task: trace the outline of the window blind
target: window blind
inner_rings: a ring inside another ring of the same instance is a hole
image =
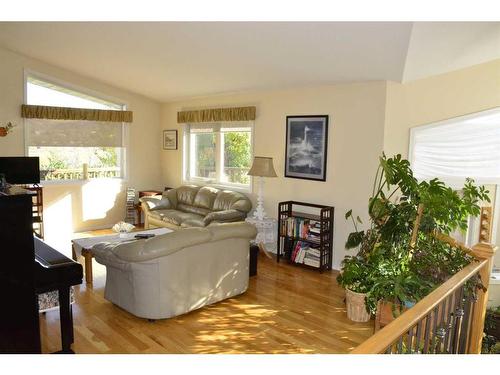
[[[121,123],[91,121],[83,120],[55,120],[26,118],[25,121],[28,138],[28,146],[51,147],[57,146],[62,147],[123,147],[122,130]]]
[[[410,158],[415,177],[420,180],[428,180],[437,177],[452,187],[461,187],[467,177],[472,178],[479,184],[500,184],[500,108],[490,110],[412,129],[410,137]]]
[[[214,122],[206,123],[200,123],[186,124],[186,132],[191,133],[208,133],[217,132],[240,131],[250,131],[253,125],[253,121],[239,121],[237,122],[228,122],[212,123]]]

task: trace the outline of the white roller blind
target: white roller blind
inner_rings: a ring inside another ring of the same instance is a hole
[[[27,129],[29,146],[64,147],[122,147],[123,143],[122,134],[122,123],[71,120],[24,119]]]
[[[427,180],[437,177],[449,185],[455,187],[462,186],[467,177],[473,178],[478,184],[500,184],[500,108],[494,109],[452,119],[412,129],[410,137],[410,161],[416,178],[420,180]]]

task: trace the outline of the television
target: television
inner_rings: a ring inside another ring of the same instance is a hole
[[[39,157],[0,157],[0,174],[4,174],[8,184],[36,184],[40,183],[40,178]]]

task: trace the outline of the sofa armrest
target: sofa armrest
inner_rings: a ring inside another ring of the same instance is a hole
[[[143,208],[144,212],[152,211],[156,210],[165,209],[171,208],[171,205],[167,197],[163,197],[160,195],[156,195],[158,196],[153,196],[143,197],[139,199],[141,203],[141,207]]]
[[[167,256],[188,247],[208,242],[212,239],[210,232],[203,228],[188,228],[157,236],[152,238],[140,240],[133,240],[116,243],[101,243],[93,246],[93,251],[99,263],[106,264],[120,268],[124,264],[128,264],[128,262],[140,262],[151,261],[157,258]]]
[[[118,243],[103,242],[96,244],[92,247],[92,252],[94,257],[98,263],[118,269],[122,270],[126,270],[130,269],[130,263],[123,260],[117,257],[112,250],[118,245]]]
[[[226,210],[213,212],[208,214],[203,220],[205,225],[207,225],[213,222],[228,222],[241,221],[246,218],[246,213],[233,209],[229,209],[231,210]]]

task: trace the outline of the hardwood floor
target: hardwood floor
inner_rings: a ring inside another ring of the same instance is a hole
[[[373,331],[373,321],[366,323],[353,323],[347,319],[343,302],[344,292],[335,282],[336,271],[320,274],[314,271],[276,262],[260,254],[259,259],[258,276],[250,278],[249,290],[244,294],[175,318],[152,322],[136,317],[106,301],[103,296],[105,279],[105,268],[94,261],[94,286],[83,284],[75,288],[76,302],[73,306],[75,341],[73,348],[76,353],[346,353],[370,336]],[[58,311],[50,311],[40,317],[43,352],[52,352],[60,348]]]

